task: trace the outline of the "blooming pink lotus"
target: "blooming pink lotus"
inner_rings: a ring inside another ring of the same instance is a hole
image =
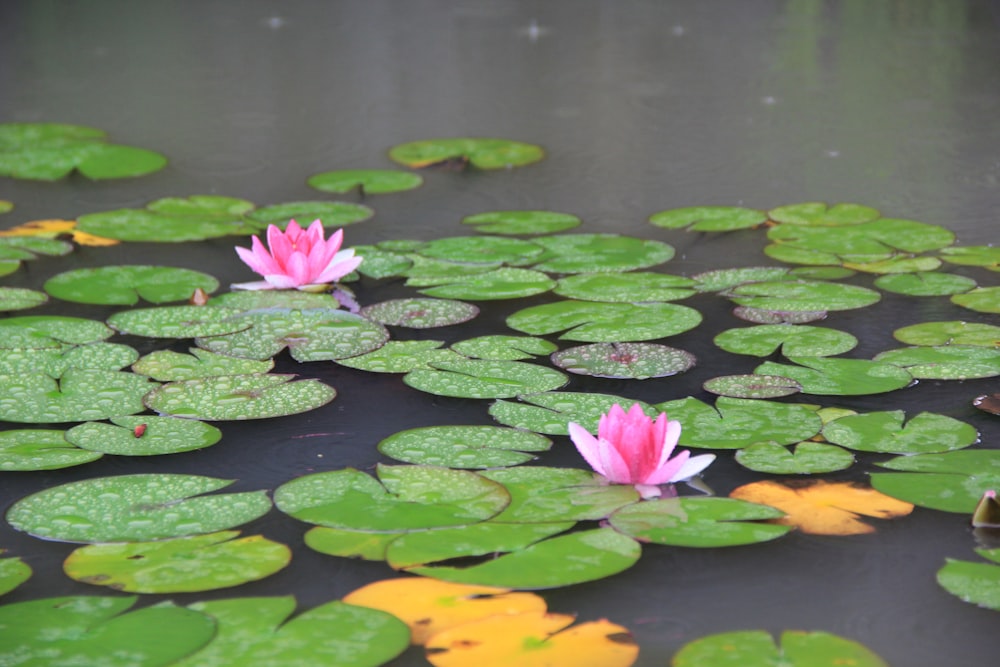
[[[252,237],[252,250],[241,247],[235,247],[239,256],[253,271],[264,276],[264,281],[235,284],[233,288],[246,290],[283,289],[294,288],[307,291],[318,291],[352,272],[362,261],[362,257],[354,257],[354,249],[340,250],[343,238],[343,230],[339,229],[328,239],[324,239],[324,230],[321,222],[318,218],[305,231],[292,219],[284,232],[274,224],[267,227],[268,250],[256,235]]]
[[[616,403],[600,418],[597,439],[580,425],[571,422],[568,426],[569,434],[580,453],[592,468],[612,483],[634,485],[644,499],[662,495],[659,485],[686,480],[698,474],[716,458],[710,454],[691,457],[687,449],[670,458],[681,434],[681,424],[676,421],[668,421],[665,413],[660,413],[655,421],[646,415],[639,404],[634,404],[627,413]]]

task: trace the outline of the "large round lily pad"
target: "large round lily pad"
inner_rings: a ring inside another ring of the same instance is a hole
[[[462,224],[473,226],[477,231],[490,234],[513,235],[550,234],[568,230],[580,226],[580,219],[576,216],[570,214],[540,210],[506,210],[486,212],[469,216],[462,219]]]
[[[199,449],[213,445],[221,439],[221,431],[213,426],[197,421],[155,416],[112,417],[112,424],[90,422],[78,425],[68,430],[65,435],[65,440],[82,449],[100,453],[133,456],[142,456],[175,453]]]
[[[666,412],[670,419],[680,421],[683,427],[679,441],[680,446],[716,449],[739,449],[758,442],[775,442],[779,444],[790,444],[809,439],[818,433],[822,427],[821,417],[806,406],[760,400],[719,397],[714,408],[692,397],[660,403],[655,408]]]
[[[693,279],[666,274],[643,272],[632,272],[619,274],[597,273],[586,273],[569,276],[560,279],[554,291],[561,296],[576,300],[628,303],[670,301],[682,299],[695,294]]]
[[[781,511],[771,507],[729,498],[703,497],[658,499],[628,505],[616,511],[609,518],[610,525],[621,532],[644,542],[689,547],[717,547],[743,545],[772,540],[787,533],[791,527],[764,522],[784,515]]]
[[[786,356],[831,356],[849,351],[857,345],[857,339],[849,333],[823,327],[777,324],[730,329],[715,337],[714,343],[723,350],[738,354],[747,354],[760,357],[770,356],[779,350]]]
[[[559,468],[539,466],[521,466],[484,471],[480,475],[503,484],[510,496],[510,503],[501,513],[491,519],[492,522],[509,523],[540,523],[604,519],[621,507],[637,502],[640,496],[633,486],[628,484],[608,484],[607,480],[593,472],[572,468]]]
[[[791,395],[802,391],[802,386],[796,381],[786,377],[770,375],[744,374],[719,376],[706,380],[702,386],[704,390],[717,395],[739,398],[756,399],[776,398]]]
[[[117,371],[133,363],[139,356],[135,349],[125,345],[100,342],[61,348],[19,348],[6,350],[0,357],[0,375],[13,375],[37,373],[43,373],[55,378],[61,377],[70,369],[83,369]]]
[[[933,272],[919,272],[892,274],[881,276],[874,281],[874,285],[882,290],[912,296],[942,296],[958,294],[970,291],[976,287],[976,281],[968,277],[952,274]]]
[[[662,345],[647,343],[597,343],[564,349],[550,356],[554,365],[572,373],[599,377],[629,379],[645,379],[670,376],[687,371],[695,365],[695,357],[686,351]]]
[[[901,328],[894,331],[893,336],[898,340],[908,345],[930,346],[955,345],[973,345],[991,348],[1000,346],[1000,326],[990,324],[959,321],[940,321],[938,322],[925,322]]]
[[[397,460],[418,464],[443,466],[453,468],[485,468],[517,465],[536,458],[529,452],[547,451],[552,443],[548,438],[534,433],[514,429],[482,425],[484,426],[435,426],[412,429],[397,433],[381,441],[378,446],[379,452]]]
[[[521,298],[546,292],[554,288],[557,283],[542,272],[520,268],[502,267],[491,271],[465,276],[439,280],[439,284],[419,290],[423,294],[434,297],[473,300],[473,301]]]
[[[739,285],[726,292],[726,296],[739,305],[766,310],[793,311],[831,311],[846,310],[866,307],[879,301],[881,296],[877,291],[858,286],[818,281],[794,280],[783,280]]]
[[[131,365],[134,372],[151,377],[156,380],[166,382],[227,375],[242,375],[266,373],[273,368],[274,362],[270,359],[260,361],[229,356],[215,353],[199,348],[190,348],[190,355],[169,350],[159,350],[146,355]]]
[[[960,306],[977,312],[988,313],[1000,313],[1000,286],[992,287],[980,287],[965,293],[955,295],[951,297],[951,301]]]
[[[1000,489],[1000,450],[967,450],[900,456],[878,465],[898,472],[872,473],[871,478],[872,486],[882,493],[916,505],[942,511],[971,514],[986,491]]]
[[[450,349],[440,349],[444,342],[436,340],[408,340],[406,341],[389,341],[377,350],[345,359],[338,359],[337,363],[344,366],[370,372],[385,373],[407,373],[418,368],[431,368],[431,363],[464,360],[461,355]]]
[[[502,139],[486,138],[448,138],[417,141],[401,144],[392,148],[388,154],[391,159],[412,168],[430,167],[456,160],[466,162],[479,169],[496,169],[523,166],[541,160],[544,156],[544,151],[540,146]]]
[[[462,360],[458,361],[432,362],[429,369],[416,369],[404,375],[404,382],[409,386],[436,395],[470,398],[499,398],[512,397],[522,393],[544,392],[559,388],[567,382],[566,376],[558,371],[538,365],[516,361]]]
[[[64,344],[81,345],[106,339],[115,333],[104,322],[75,317],[45,315],[43,316],[24,316],[7,318],[0,321],[0,348],[61,348]]]
[[[550,354],[558,349],[556,345],[542,338],[522,336],[498,335],[487,335],[455,342],[451,347],[454,351],[471,358],[494,360],[508,360],[512,361],[530,359],[535,356]]]
[[[243,215],[254,208],[254,204],[246,200],[214,195],[195,195],[185,199],[172,197],[155,200],[142,209],[122,209],[86,214],[77,219],[77,228],[81,231],[103,237],[124,241],[147,242],[179,242],[208,239],[232,235],[249,235],[255,230],[243,220]]]
[[[853,450],[883,453],[913,454],[934,453],[965,448],[977,442],[979,435],[975,428],[969,424],[945,415],[923,412],[904,423],[904,411],[896,410],[843,416],[825,425],[822,434],[827,441]]]
[[[59,274],[46,281],[44,288],[48,294],[60,299],[80,303],[110,305],[134,305],[140,298],[153,303],[163,303],[188,299],[197,288],[209,293],[214,292],[219,286],[218,281],[210,275],[195,270],[160,266],[132,265],[77,269]]]
[[[821,202],[807,202],[782,206],[771,209],[768,213],[769,218],[775,222],[792,225],[813,226],[837,226],[854,225],[870,221],[879,217],[879,211],[873,208],[853,203],[840,203],[831,205]]]
[[[625,342],[649,340],[675,335],[695,328],[702,320],[701,314],[692,308],[670,303],[631,304],[621,303],[604,303],[569,300],[528,307],[516,312],[507,318],[507,325],[516,330],[532,335],[545,335],[566,330],[561,339],[585,342]]]
[[[0,287],[0,312],[7,311],[24,310],[36,307],[48,301],[48,297],[45,293],[30,289],[25,288],[5,287]]]
[[[513,265],[521,265],[529,263],[543,255],[544,248],[531,241],[495,236],[459,236],[438,239],[428,242],[417,251],[421,256],[450,262],[479,264],[497,262]]]
[[[782,633],[779,648],[768,632],[761,630],[748,630],[709,635],[688,643],[674,656],[671,665],[675,667],[700,667],[704,666],[723,667],[768,667],[780,665],[784,667],[817,667],[831,665],[850,665],[854,667],[888,667],[887,663],[869,649],[859,643],[824,632],[786,631]]]
[[[562,234],[535,238],[533,242],[548,250],[544,261],[533,266],[535,270],[559,273],[612,273],[646,268],[667,262],[675,255],[675,249],[666,243],[613,234]]]
[[[772,442],[755,443],[736,452],[735,459],[740,465],[757,472],[782,475],[795,474],[814,474],[830,472],[846,469],[853,465],[855,458],[849,451],[833,445],[807,441],[795,445],[793,452],[784,447]]]
[[[103,455],[99,452],[89,451],[75,446],[66,439],[63,431],[42,429],[17,429],[0,432],[0,471],[24,471],[57,469],[79,465],[98,459]]]
[[[899,365],[880,361],[826,357],[792,357],[793,364],[765,362],[753,370],[757,374],[787,377],[799,382],[804,393],[823,395],[861,395],[883,393],[903,388],[913,383],[913,376]]]
[[[157,338],[192,338],[204,336],[222,335],[244,330],[252,326],[252,322],[245,319],[233,319],[242,312],[234,308],[183,305],[177,306],[137,309],[116,313],[107,320],[108,324],[121,333]]]
[[[149,408],[162,414],[209,421],[259,419],[296,414],[315,409],[332,401],[336,396],[335,389],[315,379],[292,381],[295,375],[262,374],[207,377],[168,383],[149,393],[144,400]]]
[[[959,380],[1000,376],[1000,348],[964,345],[944,345],[942,346],[916,346],[885,351],[875,356],[873,361],[893,364],[902,367],[916,379]]]
[[[457,324],[473,319],[480,312],[476,306],[459,301],[427,298],[412,298],[408,299],[397,299],[366,306],[361,312],[363,316],[382,324],[422,329],[446,326]]]

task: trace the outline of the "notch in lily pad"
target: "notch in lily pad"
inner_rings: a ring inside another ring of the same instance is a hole
[[[145,415],[111,418],[111,424],[92,422],[77,425],[67,431],[64,439],[82,449],[100,453],[133,456],[146,456],[184,452],[203,448],[216,444],[223,434],[215,427],[203,422],[166,417]]]
[[[743,207],[723,206],[697,206],[661,211],[652,215],[648,220],[653,226],[669,229],[687,229],[694,232],[723,232],[754,228],[766,222],[769,216],[762,211]]]
[[[381,441],[378,445],[379,452],[395,459],[410,463],[468,469],[514,466],[536,459],[533,453],[547,451],[553,443],[547,438],[535,433],[508,428],[483,425],[479,426],[435,426],[412,429],[397,433]]]
[[[357,169],[355,170],[338,170],[319,173],[308,178],[307,182],[309,186],[321,191],[339,194],[345,194],[356,190],[362,197],[369,194],[383,194],[400,192],[414,189],[422,185],[423,179],[420,175],[409,172],[394,170],[375,170]]]
[[[503,139],[489,138],[446,138],[410,142],[395,146],[389,152],[389,157],[396,162],[412,168],[422,168],[460,164],[468,164],[479,169],[501,169],[527,165],[542,160],[545,154],[543,149],[536,145]]]
[[[462,223],[473,227],[480,233],[506,235],[528,235],[551,234],[569,230],[578,226],[582,223],[577,216],[571,214],[541,210],[506,210],[480,213],[463,218]]]
[[[219,286],[218,281],[210,275],[195,270],[172,267],[144,265],[121,265],[71,270],[54,276],[45,282],[44,289],[50,295],[63,300],[79,303],[106,305],[134,305],[141,299],[154,303],[163,303],[188,299],[197,288],[209,293],[214,292]]]

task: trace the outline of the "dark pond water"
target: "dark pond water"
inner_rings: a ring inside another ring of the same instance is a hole
[[[460,217],[494,209],[543,208],[574,213],[586,221],[582,231],[612,231],[670,242],[679,252],[662,270],[687,275],[711,268],[768,264],[761,231],[708,236],[655,229],[645,222],[654,211],[700,204],[770,206],[812,200],[860,202],[892,216],[945,225],[966,245],[997,241],[996,205],[1000,183],[1000,4],[986,0],[879,2],[841,0],[455,2],[362,0],[334,2],[60,2],[7,0],[0,4],[0,121],[56,121],[101,127],[118,142],[160,150],[172,159],[167,170],[142,179],[95,183],[78,177],[52,184],[0,179],[0,197],[17,203],[2,225],[144,204],[159,197],[216,194],[248,198],[260,204],[319,198],[304,182],[313,173],[340,168],[391,167],[385,151],[400,142],[443,136],[498,136],[544,145],[549,158],[532,167],[496,173],[435,173],[415,192],[370,199],[376,218],[347,229],[348,244],[465,234]],[[641,648],[639,665],[664,665],[684,643],[711,633],[752,628],[822,630],[860,641],[897,667],[966,667],[996,661],[1000,615],[961,602],[938,587],[933,576],[948,556],[973,561],[975,542],[965,517],[917,509],[910,518],[880,524],[874,535],[842,537],[789,536],[771,544],[705,551],[649,547],[634,568],[610,579],[544,593],[551,609],[589,619],[606,617],[631,629]],[[7,474],[0,480],[0,509],[38,489],[78,479],[137,472],[187,472],[239,479],[239,489],[272,488],[309,471],[371,466],[381,460],[373,445],[396,431],[425,424],[492,424],[483,401],[439,398],[407,389],[400,380],[324,364],[299,365],[282,356],[278,367],[321,378],[341,391],[335,403],[304,415],[252,423],[223,423],[224,441],[206,450],[152,459],[114,457],[66,471]],[[213,594],[171,596],[180,603],[215,597],[294,594],[305,609],[392,574],[386,566],[326,557],[302,547],[303,525],[274,512],[244,529],[294,546],[294,565],[265,581]],[[710,376],[751,371],[757,360],[722,353],[709,342],[717,332],[739,324],[721,299],[700,297],[685,302],[706,314],[702,327],[667,342],[696,354],[700,366],[679,377],[639,382],[574,378],[568,389],[599,391],[658,402],[690,395],[706,399],[699,385]],[[205,269],[226,283],[253,279],[232,251],[233,239],[174,246],[132,243],[33,262],[3,283],[37,288],[51,275],[74,267],[146,262]],[[972,397],[997,389],[994,381],[932,382],[884,395],[822,402],[862,409],[931,410],[970,422],[981,431],[984,447],[997,447],[998,421],[970,407]],[[992,320],[938,300],[888,297],[876,307],[832,315],[824,324],[855,333],[863,342],[850,356],[865,357],[896,346],[890,334],[897,326],[932,319]],[[2,525],[0,545],[30,562],[36,574],[6,601],[103,591],[67,580],[59,565],[72,546],[35,540]],[[482,317],[465,326],[398,335],[452,340],[505,331],[502,319],[525,303],[485,303]],[[705,478],[719,495],[760,476],[740,468],[724,453]],[[396,281],[361,281],[358,300],[369,303],[409,293]],[[102,318],[114,310],[56,302],[33,311]],[[541,464],[582,466],[564,438]],[[833,479],[864,479],[875,458],[860,456],[858,465]],[[985,271],[969,271],[983,285],[997,284]],[[423,664],[415,651],[392,664]]]

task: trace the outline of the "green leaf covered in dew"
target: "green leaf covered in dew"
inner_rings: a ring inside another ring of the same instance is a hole
[[[541,246],[547,251],[543,260],[531,267],[539,271],[559,273],[615,273],[646,268],[665,263],[674,257],[675,249],[666,243],[614,234],[597,233],[593,234],[562,234],[535,238],[532,242]]]
[[[720,348],[728,352],[763,357],[769,356],[779,351],[786,357],[799,356],[833,356],[849,351],[858,345],[857,338],[847,332],[821,327],[802,325],[776,324],[729,329],[716,336],[713,342]]]
[[[20,558],[12,557],[0,558],[0,596],[1,596],[13,590],[30,578],[33,572],[30,566],[23,562]],[[4,550],[0,549],[0,553],[4,553]]]
[[[839,203],[832,206],[822,202],[806,202],[777,207],[768,211],[768,216],[772,221],[783,224],[805,226],[825,226],[836,227],[854,225],[874,220],[881,214],[874,208],[852,203]]]
[[[124,265],[79,269],[58,274],[45,282],[44,289],[50,295],[63,300],[88,304],[115,305],[134,305],[141,299],[154,303],[163,303],[189,299],[196,289],[201,289],[208,293],[214,292],[219,286],[218,281],[210,275],[194,270],[171,267],[140,265]]]
[[[469,216],[462,219],[462,223],[474,227],[478,232],[490,234],[511,235],[526,235],[551,234],[568,230],[578,226],[582,223],[578,217],[570,214],[539,210],[507,210],[486,212]]]
[[[571,300],[628,303],[673,301],[686,298],[696,293],[694,279],[665,274],[645,272],[617,273],[584,273],[560,278],[554,292]]]
[[[521,394],[517,396],[517,402],[501,400],[495,401],[489,409],[490,416],[499,423],[512,427],[550,435],[568,435],[567,423],[576,422],[594,434],[597,430],[599,418],[615,404],[630,407],[634,404],[639,404],[647,416],[655,417],[657,413],[653,407],[645,403],[615,395],[592,392],[575,392],[554,391],[550,392]]]
[[[792,357],[789,364],[766,362],[756,367],[754,373],[764,375],[775,375],[793,379],[801,385],[803,393],[822,395],[864,395],[890,392],[911,385],[914,377],[905,369],[892,363],[861,359],[848,359],[828,357]]]
[[[144,399],[146,406],[163,415],[210,421],[260,419],[297,414],[315,409],[327,404],[336,397],[336,389],[315,379],[293,380],[294,374],[254,374],[214,376],[170,382],[147,394]]]
[[[695,365],[695,357],[686,351],[662,345],[647,343],[597,343],[564,349],[551,355],[552,364],[574,374],[608,378],[631,379],[646,379],[670,376],[687,371]]]
[[[817,474],[843,470],[853,465],[855,458],[852,453],[838,446],[807,441],[795,445],[793,451],[772,442],[762,442],[753,444],[736,452],[735,460],[744,467],[757,472],[786,475],[791,474]]]
[[[991,564],[966,561],[948,558],[945,565],[937,573],[937,581],[942,588],[966,602],[990,609],[1000,611],[1000,566]],[[978,554],[996,563],[1000,563],[1000,549],[975,549]]]
[[[993,271],[1000,271],[1000,247],[989,245],[985,246],[953,246],[941,249],[941,258],[948,263],[967,266],[977,266]]]
[[[340,365],[364,371],[382,373],[407,373],[416,369],[431,369],[433,363],[464,360],[466,358],[451,349],[440,349],[444,341],[430,340],[418,340],[394,341],[390,340],[378,349],[364,354],[335,361]]]
[[[556,345],[542,338],[523,336],[495,335],[487,335],[455,342],[451,347],[454,351],[467,357],[479,359],[516,361],[530,359],[536,356],[550,354],[558,349]]]
[[[565,385],[568,379],[563,373],[539,365],[516,361],[468,360],[432,362],[427,369],[418,368],[406,374],[403,379],[408,386],[434,395],[468,398],[508,398],[519,394],[550,391]]]
[[[880,293],[864,287],[819,281],[793,280],[750,283],[739,285],[722,294],[738,305],[766,310],[789,311],[835,311],[862,308],[878,302],[881,298]]]
[[[42,304],[48,301],[48,297],[45,293],[25,288],[4,287],[0,287],[0,312],[6,311],[23,310],[29,309]]]
[[[891,274],[881,276],[874,281],[874,285],[880,289],[885,291],[912,296],[947,296],[964,293],[974,289],[977,285],[976,281],[967,277],[953,274],[925,271],[926,272]]]
[[[364,307],[361,311],[362,316],[380,324],[420,329],[441,327],[465,322],[478,316],[479,309],[474,305],[455,300],[426,298],[409,298],[385,301]]]
[[[661,211],[652,215],[648,220],[652,225],[663,228],[672,229],[684,228],[694,232],[722,232],[746,229],[756,227],[767,221],[768,215],[762,211],[743,207],[723,206],[697,206]]]
[[[102,453],[79,448],[66,439],[64,431],[44,429],[15,429],[0,432],[0,471],[30,471],[59,469],[84,464],[101,458]]]
[[[717,395],[736,398],[757,399],[776,398],[795,394],[802,391],[802,386],[796,381],[786,377],[770,375],[738,374],[734,375],[719,376],[706,380],[702,386],[704,390]]]
[[[554,288],[557,283],[542,272],[519,268],[503,267],[490,271],[466,276],[443,278],[435,285],[423,288],[419,292],[429,296],[442,298],[465,299],[474,301],[522,298],[546,292]]]
[[[186,242],[235,235],[249,235],[256,230],[245,221],[243,216],[254,208],[254,204],[246,200],[214,195],[196,195],[186,198],[171,197],[155,200],[142,209],[123,209],[85,214],[77,219],[77,230],[122,241],[153,242]]]
[[[1000,326],[983,323],[976,323],[961,321],[941,321],[937,322],[926,322],[896,329],[893,333],[894,338],[907,345],[922,346],[972,345],[991,348],[1000,346]]]
[[[650,340],[676,335],[697,327],[702,322],[702,315],[696,310],[682,305],[665,303],[629,304],[566,300],[529,307],[518,311],[506,318],[507,325],[514,329],[530,335],[545,335],[565,331],[559,338],[581,342],[628,342]]]
[[[757,442],[774,442],[780,444],[792,444],[807,440],[819,433],[822,427],[821,418],[806,406],[760,400],[719,397],[713,407],[692,397],[656,404],[655,408],[666,413],[669,419],[680,421],[684,426],[678,443],[682,447],[717,449],[741,449]]]
[[[532,452],[548,451],[552,443],[548,438],[531,432],[485,425],[424,427],[401,431],[381,441],[377,449],[386,456],[409,463],[467,469],[502,467],[517,465],[536,459]]]
[[[65,432],[65,440],[84,450],[108,454],[131,456],[144,456],[176,453],[205,448],[217,443],[222,435],[218,428],[202,422],[178,418],[144,415],[127,417],[115,417],[111,419],[112,424],[90,422],[77,425]]]
[[[60,348],[66,345],[80,345],[105,340],[114,334],[113,330],[100,321],[71,317],[46,315],[11,317],[0,320],[0,348]]]
[[[144,410],[143,397],[158,385],[147,378],[128,372],[74,368],[69,368],[58,379],[41,372],[22,374],[0,375],[0,419],[5,421],[31,423],[52,423],[102,420],[112,417],[134,414]]]
[[[992,347],[950,344],[941,346],[916,346],[885,351],[875,356],[873,361],[893,364],[903,368],[916,379],[960,380],[1000,376],[1000,348]]]
[[[904,423],[904,411],[896,410],[843,416],[824,425],[822,435],[827,441],[853,450],[883,453],[912,454],[936,453],[965,448],[977,442],[980,434],[969,424],[947,416],[923,411]]]
[[[208,307],[191,305],[181,305],[136,309],[118,312],[107,319],[108,324],[121,333],[154,338],[191,338],[230,334],[250,328],[252,322],[235,316],[241,315],[242,310],[217,306]]]

